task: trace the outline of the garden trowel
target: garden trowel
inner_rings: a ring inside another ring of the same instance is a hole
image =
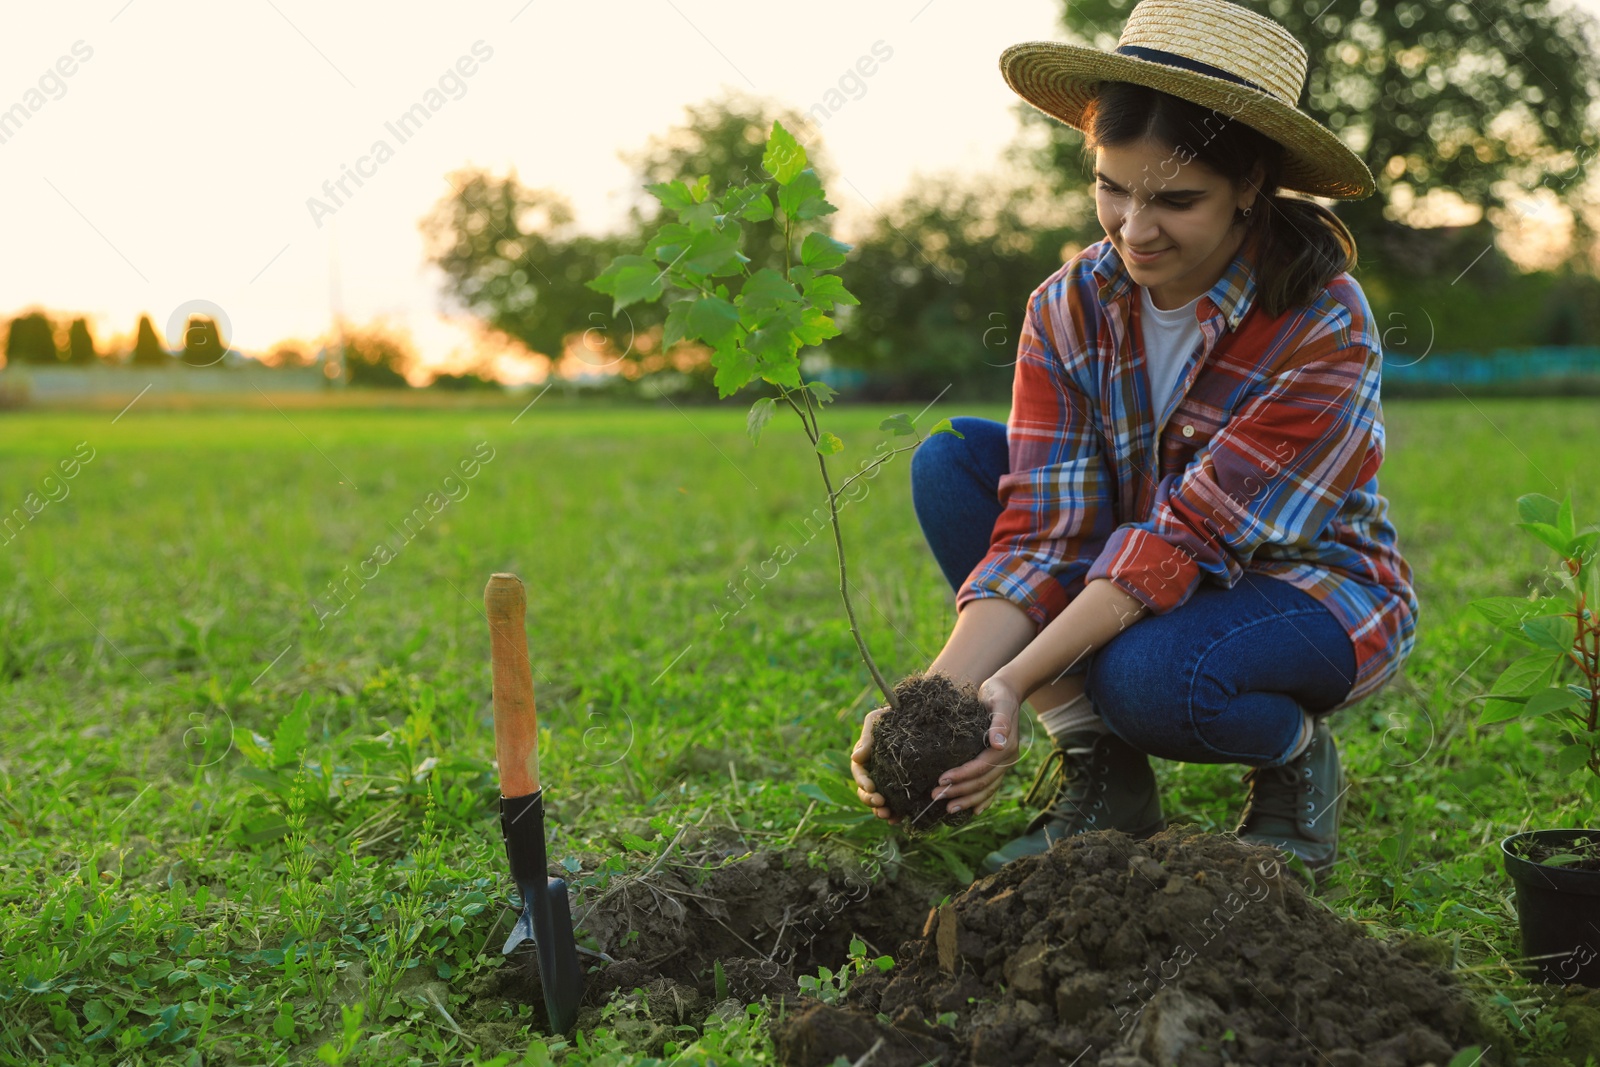
[[[522,901],[522,911],[502,950],[506,955],[531,938],[535,943],[538,967],[551,1033],[566,1033],[574,1024],[583,991],[583,974],[579,966],[565,880],[547,876],[543,797],[539,779],[536,710],[525,628],[526,597],[523,583],[513,574],[495,573],[485,588],[485,607],[490,627],[494,723],[500,786],[501,827],[511,871]]]

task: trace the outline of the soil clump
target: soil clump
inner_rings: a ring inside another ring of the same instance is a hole
[[[889,808],[911,830],[926,829],[940,823],[959,826],[973,818],[970,808],[950,814],[944,801],[932,799],[941,774],[978,756],[986,747],[991,714],[978,700],[975,686],[957,682],[942,674],[916,673],[903,678],[894,688],[900,707],[886,711],[876,722],[866,771]]]
[[[929,913],[921,935],[898,946],[891,971],[861,975],[835,1006],[807,999],[773,1027],[780,1059],[795,1067],[832,1063],[840,1054],[853,1062],[876,1047],[872,1064],[1076,1064],[1080,1067],[1210,1067],[1223,1064],[1407,1067],[1446,1063],[1463,1047],[1493,1041],[1471,1000],[1450,974],[1427,962],[1423,950],[1381,941],[1309,899],[1274,850],[1176,826],[1141,842],[1111,830],[1061,840],[1048,853],[1015,861]]]

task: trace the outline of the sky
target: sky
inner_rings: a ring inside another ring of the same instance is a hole
[[[1058,39],[1059,0],[1024,0],[982,5],[939,0],[754,5],[716,0],[646,0],[573,4],[513,0],[447,5],[297,0],[96,0],[26,7],[10,15],[0,45],[0,112],[22,103],[27,119],[0,126],[0,192],[9,208],[0,223],[9,255],[0,258],[0,315],[39,305],[57,315],[86,314],[102,347],[148,312],[161,332],[191,312],[221,312],[233,347],[252,352],[325,333],[335,313],[356,324],[379,321],[408,330],[427,364],[459,367],[475,352],[472,320],[447,302],[440,273],[427,262],[418,220],[451,190],[446,174],[472,165],[563,193],[573,203],[581,229],[611,230],[643,194],[621,157],[685,119],[684,108],[734,89],[806,111],[847,78],[862,57],[887,57],[821,129],[839,180],[830,190],[844,235],[905,189],[914,174],[988,171],[1018,130],[1014,95],[997,72],[1000,51],[1019,40]],[[401,130],[399,119],[418,103],[434,109],[426,121]],[[1600,15],[1600,0],[1578,4]]]

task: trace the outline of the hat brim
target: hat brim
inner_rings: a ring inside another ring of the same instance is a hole
[[[1361,199],[1377,191],[1369,168],[1336,134],[1306,114],[1265,92],[1219,78],[1103,50],[1058,42],[1039,41],[1012,45],[1001,54],[1000,69],[1008,85],[1034,108],[1080,131],[1083,111],[1097,94],[1099,82],[1111,81],[1130,82],[1183,98],[1248,125],[1281,144],[1287,150],[1281,188],[1336,199]]]

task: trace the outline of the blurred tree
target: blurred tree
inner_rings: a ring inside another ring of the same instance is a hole
[[[469,372],[460,374],[443,373],[435,376],[428,387],[447,391],[501,390],[502,386],[499,382],[482,374]]]
[[[141,315],[138,325],[136,339],[131,359],[133,365],[152,367],[167,367],[172,365],[171,353],[167,351],[162,341],[156,333],[148,315]]]
[[[416,359],[410,340],[376,325],[350,330],[343,336],[343,351],[346,379],[351,385],[381,388],[407,388],[409,384],[404,373]]]
[[[708,173],[717,188],[761,179],[760,161],[773,120],[780,119],[792,131],[806,128],[805,116],[735,95],[688,108],[687,122],[654,139],[627,161],[637,170],[639,192],[624,233],[596,237],[576,232],[571,204],[558,193],[522,187],[513,171],[505,179],[473,168],[450,175],[452,189],[422,221],[430,259],[445,273],[447,292],[487,324],[558,363],[571,348],[578,350],[578,362],[601,369],[617,362],[630,368],[630,377],[645,369],[671,365],[660,352],[659,339],[669,301],[635,305],[613,322],[610,298],[586,287],[616,256],[636,252],[656,226],[659,204],[641,191],[645,184],[682,179],[688,184]],[[750,268],[783,263],[782,233],[769,221],[743,224],[743,250],[752,260]],[[710,361],[684,361],[683,365],[709,390]],[[826,175],[817,147],[806,145],[820,178]]]
[[[13,319],[9,329],[6,347],[6,358],[8,365],[23,363],[53,365],[60,362],[60,354],[57,347],[52,325],[48,317],[40,312],[32,312]]]
[[[826,343],[827,354],[837,363],[870,370],[872,383],[863,395],[891,399],[935,396],[949,386],[953,397],[1003,399],[1010,395],[1017,341],[1029,293],[1082,244],[1081,225],[1075,221],[1071,201],[1055,196],[1039,182],[1002,183],[997,178],[961,180],[923,178],[900,200],[888,203],[841,270],[847,288],[862,301],[840,320],[842,335]]]
[[[184,332],[183,347],[180,354],[181,362],[186,366],[200,368],[226,365],[222,362],[228,348],[213,318],[196,315],[189,318]]]
[[[1546,185],[1574,211],[1574,248],[1586,249],[1596,236],[1580,207],[1580,176],[1600,140],[1588,116],[1600,87],[1600,59],[1593,48],[1595,19],[1573,6],[1538,0],[1492,4],[1365,0],[1335,4],[1297,0],[1256,0],[1245,5],[1281,22],[1309,52],[1308,78],[1299,105],[1359,150],[1378,182],[1378,193],[1364,200],[1337,203],[1336,212],[1357,239],[1363,265],[1394,276],[1412,270],[1404,213],[1399,208],[1436,191],[1455,194],[1493,217],[1516,192]],[[1065,190],[1088,186],[1090,169],[1080,133],[1019,102],[1024,125],[1046,133],[1037,163]],[[1068,41],[1112,50],[1135,0],[1073,0],[1063,3],[1060,21]],[[1487,221],[1461,243],[1471,259],[1494,235]]]
[[[440,201],[422,223],[430,259],[445,273],[447,290],[469,311],[480,316],[486,325],[512,336],[534,350],[559,360],[568,334],[593,328],[609,331],[611,299],[584,286],[623,250],[624,241],[615,237],[598,238],[575,233],[570,203],[557,193],[522,187],[514,170],[504,179],[483,171],[465,170],[448,176],[454,192]]]
[[[85,319],[80,316],[71,322],[68,334],[68,362],[73,365],[90,366],[98,364],[98,356]]]
[[[309,366],[313,361],[313,357],[309,355],[297,344],[281,344],[274,348],[264,362],[274,368],[291,368]]]

